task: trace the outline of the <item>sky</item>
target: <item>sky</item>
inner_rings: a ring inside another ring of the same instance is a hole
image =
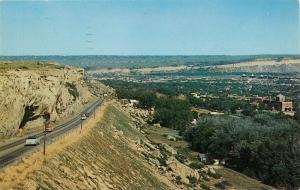
[[[87,0],[67,1],[20,1],[0,0],[0,55],[240,55],[263,54],[300,54],[299,0],[97,0],[91,1]]]

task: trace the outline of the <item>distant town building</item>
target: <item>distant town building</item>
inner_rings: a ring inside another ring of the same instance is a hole
[[[286,101],[286,99],[284,95],[280,94],[277,96],[276,97],[275,109],[279,111],[285,112],[289,111],[293,111],[293,102],[291,101]]]
[[[224,115],[224,113],[220,112],[210,112],[211,115]]]
[[[199,157],[201,161],[201,162],[205,162],[209,159],[206,157],[209,157],[205,154],[201,153],[199,153]]]
[[[285,96],[281,94],[280,94],[276,96],[276,101],[280,102],[284,102],[285,100]]]
[[[287,111],[292,111],[293,109],[293,102],[289,101],[290,102],[279,102],[279,111],[284,111],[282,112]]]
[[[128,104],[129,102],[129,100],[127,99],[120,99],[120,101],[119,99],[120,103],[124,104]]]
[[[139,101],[134,99],[130,99],[129,101],[131,105],[135,105],[139,104]]]
[[[196,98],[200,98],[200,96],[196,93],[191,93],[192,96]]]
[[[273,99],[269,96],[254,96],[250,98],[251,101],[256,102],[270,103],[272,100]]]
[[[121,99],[118,101],[122,104],[132,106],[139,104],[139,101],[134,99]]]
[[[265,108],[274,111],[291,112],[293,111],[293,102],[290,100],[286,100],[286,98],[284,95],[280,94],[274,98],[266,96],[257,96],[251,97],[252,103],[250,104],[255,105],[257,105],[257,107],[261,106],[258,104],[263,103],[265,106]]]

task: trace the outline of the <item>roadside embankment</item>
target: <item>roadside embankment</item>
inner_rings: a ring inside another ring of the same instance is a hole
[[[84,125],[82,132],[79,127],[64,138],[48,146],[45,158],[40,151],[27,158],[23,159],[21,163],[10,167],[0,173],[0,190],[13,189],[90,189],[169,189],[164,182],[168,183],[168,181],[160,178],[158,173],[151,169],[143,159],[140,153],[134,149],[134,140],[131,138],[137,135],[130,125],[133,125],[131,119],[124,113],[117,109],[114,102],[110,101],[104,105],[96,113],[95,119],[91,116],[89,121]],[[173,185],[169,184],[170,188]]]

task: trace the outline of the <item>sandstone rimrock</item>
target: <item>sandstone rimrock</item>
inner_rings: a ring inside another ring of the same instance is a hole
[[[69,67],[64,67],[55,65],[55,67],[50,67],[28,68],[25,63],[23,67],[13,70],[9,64],[9,69],[1,70],[0,75],[0,137],[15,135],[20,129],[33,128],[42,126],[44,121],[50,117],[50,121],[55,121],[60,118],[70,115],[79,111],[82,106],[95,98],[88,90],[83,80],[83,70]]]

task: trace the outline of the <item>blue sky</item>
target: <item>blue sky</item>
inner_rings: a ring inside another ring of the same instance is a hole
[[[0,1],[0,55],[84,55],[88,54],[107,55],[218,55],[223,54],[234,55],[257,54],[300,54],[299,23],[299,8],[297,0],[118,0],[80,1],[7,1]]]

